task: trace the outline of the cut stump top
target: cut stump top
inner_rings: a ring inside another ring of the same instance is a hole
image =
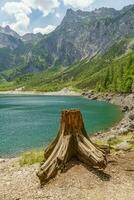
[[[80,110],[76,109],[72,109],[70,110],[66,110],[62,111],[61,118],[61,126],[60,130],[64,131],[65,135],[69,134],[73,134],[82,133],[80,132],[84,129],[84,125],[82,117]]]

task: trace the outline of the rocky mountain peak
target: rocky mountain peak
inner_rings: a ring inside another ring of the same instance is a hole
[[[134,4],[133,4],[126,6],[121,10],[120,11],[122,12],[130,10],[134,8]]]
[[[8,25],[7,26],[6,25],[4,29],[6,29],[4,30],[8,32],[12,31],[9,25]]]
[[[66,15],[67,16],[68,16],[76,13],[75,12],[73,9],[69,8],[68,10],[67,8]]]
[[[0,27],[0,33],[6,34],[14,37],[18,39],[20,39],[20,35],[13,30],[11,29],[9,25],[8,25],[4,27]]]
[[[102,18],[109,17],[114,17],[118,15],[119,13],[119,11],[118,11],[113,8],[101,7],[103,8],[96,9],[92,11],[83,11],[79,9],[80,10],[75,11],[71,9],[68,9],[64,18],[66,19],[68,18],[72,18],[72,21],[74,17],[76,18],[80,17],[78,18],[82,17],[80,18],[87,17],[98,17]]]
[[[109,18],[107,17],[112,18],[118,15],[120,13],[118,11],[113,8],[109,8],[103,7],[102,8],[96,9],[93,11],[92,12],[96,17],[105,18]]]

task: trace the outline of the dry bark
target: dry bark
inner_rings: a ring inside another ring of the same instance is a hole
[[[44,184],[50,180],[50,179],[55,177],[58,171],[62,171],[64,170],[71,159],[76,158],[83,163],[88,165],[97,166],[100,168],[105,168],[107,163],[105,151],[100,148],[95,144],[92,143],[88,136],[84,127],[84,125],[81,113],[79,110],[66,110],[62,112],[61,121],[61,126],[58,134],[54,141],[47,147],[44,154],[46,161],[42,164],[38,173],[37,174],[40,180],[41,184]]]

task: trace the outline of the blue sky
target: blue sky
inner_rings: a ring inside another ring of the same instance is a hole
[[[105,7],[112,7],[116,9],[120,9],[125,6],[130,4],[134,4],[134,0],[0,0],[0,25],[3,26],[10,25],[10,27],[20,34],[22,35],[28,32],[35,32],[33,33],[41,32],[46,34],[50,32],[55,29],[56,26],[60,23],[64,16],[68,8],[71,8],[75,10],[79,9],[84,10],[92,10],[96,8]]]

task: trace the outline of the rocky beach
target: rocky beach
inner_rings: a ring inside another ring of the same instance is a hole
[[[56,200],[54,199],[65,200],[69,199],[72,200],[108,200],[133,200],[133,196],[134,180],[134,162],[133,164],[134,156],[134,151],[130,151],[128,152],[123,152],[116,155],[110,155],[108,158],[108,165],[105,171],[99,171],[94,169],[86,168],[85,166],[78,163],[73,166],[73,162],[69,170],[65,173],[60,174],[48,184],[42,188],[40,186],[39,180],[36,175],[39,168],[39,164],[35,164],[30,166],[26,166],[20,167],[19,162],[19,158],[4,160],[0,160],[0,175],[1,179],[0,184],[0,200],[37,200],[35,199],[43,200]]]
[[[116,105],[119,106],[122,111],[123,115],[122,119],[117,125],[113,127],[109,130],[105,132],[100,132],[95,134],[95,137],[108,139],[115,136],[122,134],[128,133],[133,133],[134,131],[134,93],[128,94],[97,94],[91,91],[86,93],[87,92],[82,93],[83,96],[91,100],[105,101]]]

